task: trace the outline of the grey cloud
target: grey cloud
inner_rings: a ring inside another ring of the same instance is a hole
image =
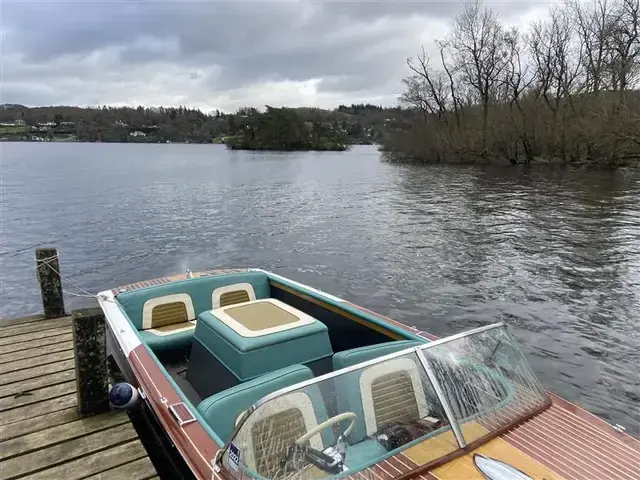
[[[428,22],[444,22],[461,8],[461,2],[373,2],[369,1],[333,2],[304,1],[278,2],[148,2],[139,0],[124,2],[3,2],[3,51],[12,53],[3,57],[3,101],[30,103],[95,103],[97,92],[107,97],[104,101],[127,102],[139,98],[144,102],[164,101],[171,98],[184,98],[206,104],[215,103],[215,98],[236,99],[244,88],[252,91],[262,83],[287,81],[302,82],[317,80],[317,93],[332,99],[343,97],[345,102],[368,98],[393,98],[404,71],[404,59],[418,50]],[[527,11],[531,3],[509,3],[508,14]],[[162,95],[143,97],[145,84],[156,82],[150,90]],[[291,94],[291,102],[304,102],[303,96]],[[118,84],[128,85],[129,92],[114,90]],[[247,97],[243,104],[260,103]],[[161,71],[172,72],[172,76],[163,76]],[[504,4],[495,5],[506,12]],[[173,95],[168,89],[181,90]]]

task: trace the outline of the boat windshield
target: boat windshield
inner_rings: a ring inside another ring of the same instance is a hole
[[[315,479],[347,475],[367,468],[382,469],[396,476],[407,469],[433,462],[474,442],[480,442],[495,432],[541,409],[549,399],[504,324],[496,324],[351,366],[274,393],[261,400],[241,418],[222,458],[226,470],[237,477],[273,479]]]

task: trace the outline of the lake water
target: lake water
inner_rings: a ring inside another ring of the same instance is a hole
[[[0,316],[21,316],[41,309],[32,249],[43,244],[59,247],[63,275],[90,292],[171,273],[225,266],[260,266],[319,288],[440,336],[498,321],[507,321],[546,387],[636,434],[640,432],[640,173],[631,171],[610,172],[438,166],[400,166],[383,163],[374,147],[358,147],[343,153],[288,153],[228,152],[222,145],[63,144],[3,143],[1,148]],[[87,298],[67,297],[68,309],[84,305]]]

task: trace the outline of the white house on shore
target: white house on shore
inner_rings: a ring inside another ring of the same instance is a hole
[[[25,126],[26,124],[26,122],[25,121],[21,119],[18,119],[11,122],[4,122],[0,123],[0,126],[4,127],[8,127]]]

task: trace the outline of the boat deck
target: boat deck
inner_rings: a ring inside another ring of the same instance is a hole
[[[82,418],[76,411],[76,388],[71,316],[44,321],[40,315],[1,323],[0,329],[0,470],[2,479],[91,479],[124,478],[135,480],[157,478],[157,474],[126,413],[122,411]]]

